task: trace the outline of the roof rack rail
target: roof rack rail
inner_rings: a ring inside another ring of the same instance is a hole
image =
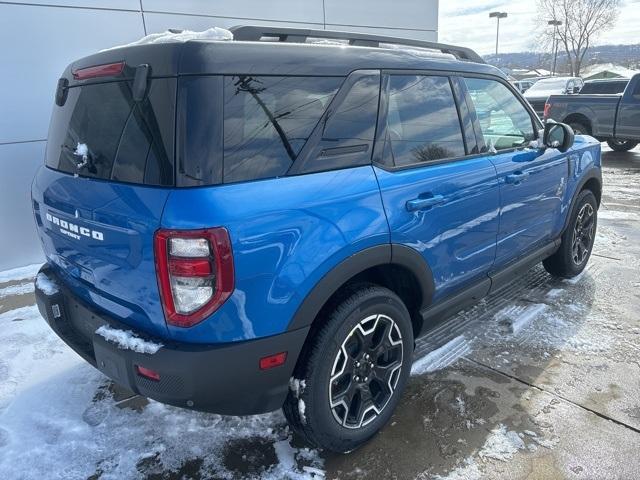
[[[349,45],[357,46],[378,47],[383,43],[417,47],[435,50],[452,55],[461,60],[479,63],[486,63],[473,49],[445,44],[404,38],[357,33],[338,31],[260,26],[246,25],[248,26],[237,26],[230,28],[235,40],[242,41],[259,41],[264,37],[277,37],[279,42],[305,43],[308,37],[328,39],[347,40]]]

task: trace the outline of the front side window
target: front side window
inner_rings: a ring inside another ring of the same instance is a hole
[[[525,107],[507,87],[498,81],[478,78],[464,78],[480,124],[481,131],[488,149],[502,150],[520,147],[535,139],[535,132],[531,116]]]
[[[341,77],[296,77],[239,75],[224,77],[224,168],[223,177],[225,183],[280,176],[285,174],[299,153],[343,81]]]
[[[465,155],[465,148],[459,118],[450,83],[448,77],[413,75],[391,75],[389,85],[387,123],[386,128],[387,132],[385,154],[391,156],[396,166],[416,164]]]

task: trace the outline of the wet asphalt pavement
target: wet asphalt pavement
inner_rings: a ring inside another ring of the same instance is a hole
[[[207,478],[452,479],[556,479],[640,478],[640,148],[628,153],[615,153],[604,147],[603,161],[604,189],[595,247],[586,272],[576,279],[562,281],[552,278],[539,266],[505,289],[443,323],[417,344],[416,358],[439,352],[425,369],[434,371],[413,375],[399,407],[386,428],[364,447],[343,456],[308,450],[290,435],[280,413],[251,419],[236,419],[188,412],[158,405],[120,390],[79,362],[71,367],[77,378],[89,378],[85,403],[66,402],[68,409],[60,414],[88,428],[110,427],[96,441],[109,445],[108,454],[97,448],[75,463],[70,477],[56,470],[60,464],[33,466],[34,477],[45,468],[53,478]],[[21,394],[0,391],[0,463],[5,445],[10,445],[12,433],[7,417]],[[141,436],[144,447],[137,451],[125,442],[118,447],[122,416],[129,425],[156,423]],[[19,293],[0,299],[0,315],[33,304],[32,293]],[[187,428],[201,448],[179,449],[181,428]],[[19,392],[19,378],[9,376]],[[20,282],[0,283],[4,289]],[[124,460],[132,460],[131,467],[123,468]],[[27,443],[24,457],[30,458]]]

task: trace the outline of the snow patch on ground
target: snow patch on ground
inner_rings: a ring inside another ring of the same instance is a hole
[[[569,284],[574,285],[581,281],[581,280],[584,276],[586,274],[586,270],[583,270],[581,273],[576,276],[572,278],[562,280],[564,281],[564,282]]]
[[[447,474],[446,476],[436,475],[432,477],[435,480],[482,480],[483,475],[478,465],[472,457],[469,457],[464,460],[463,464],[459,466]]]
[[[458,359],[471,351],[469,344],[462,334],[450,341],[441,347],[414,361],[411,371],[411,375],[419,375],[435,371],[444,368],[453,363]]]
[[[5,282],[22,280],[27,278],[31,279],[35,277],[39,270],[42,266],[42,263],[37,263],[26,266],[4,271],[0,271],[0,283],[5,283]]]
[[[36,278],[35,284],[41,291],[47,295],[53,295],[58,293],[59,289],[57,284],[43,273],[39,273]]]
[[[159,349],[163,347],[163,344],[145,340],[137,336],[136,334],[129,330],[122,330],[103,325],[97,329],[95,333],[106,339],[106,340],[115,344],[121,349],[126,349],[145,354],[155,354]]]
[[[507,430],[506,425],[500,424],[492,430],[478,454],[483,460],[489,458],[502,461],[506,461],[511,459],[517,451],[525,449],[525,444],[522,438],[514,431]]]
[[[548,292],[547,291],[546,298],[549,299],[554,299],[562,295],[565,291],[564,289],[553,289]]]
[[[0,298],[17,295],[22,295],[34,292],[34,286],[33,282],[29,282],[20,284],[12,285],[2,288],[0,288]]]
[[[189,30],[183,30],[175,33],[168,30],[164,32],[151,34],[144,37],[134,42],[128,44],[111,47],[102,51],[107,51],[113,49],[140,45],[181,42],[186,42],[192,40],[233,40],[233,35],[229,30],[217,27],[213,27],[206,30],[197,32]]]

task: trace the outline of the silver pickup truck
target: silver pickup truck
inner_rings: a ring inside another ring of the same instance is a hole
[[[630,81],[622,94],[564,95],[551,95],[547,100],[544,111],[544,120],[550,119],[569,124],[574,130],[576,134],[589,134],[601,141],[606,141],[611,148],[616,151],[628,151],[640,143],[640,74],[636,74]]]

